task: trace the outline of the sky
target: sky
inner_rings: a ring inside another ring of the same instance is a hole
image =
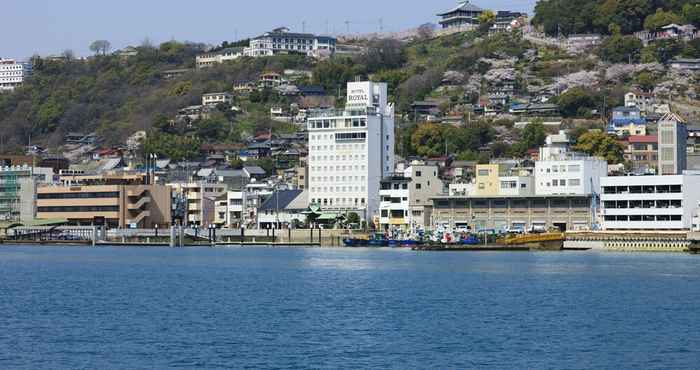
[[[153,44],[171,40],[202,42],[214,45],[224,41],[256,36],[274,28],[285,26],[295,31],[305,31],[320,34],[335,34],[346,33],[348,20],[351,33],[378,32],[381,18],[384,31],[399,31],[409,29],[428,22],[437,23],[436,13],[455,7],[457,0],[358,0],[348,1],[326,0],[207,0],[203,1],[175,0],[2,0],[3,17],[0,26],[0,57],[24,60],[36,54],[43,56],[57,54],[69,49],[79,56],[90,55],[89,45],[93,40],[102,39],[110,41],[114,50],[129,45],[138,45],[148,38]],[[531,14],[536,0],[470,0],[476,5],[487,9],[525,11]]]

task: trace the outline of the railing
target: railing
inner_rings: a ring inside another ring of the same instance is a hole
[[[128,205],[128,209],[131,210],[137,210],[141,208],[145,205],[151,202],[151,198],[149,197],[144,197],[140,199],[139,200],[139,201],[135,203],[131,203]]]

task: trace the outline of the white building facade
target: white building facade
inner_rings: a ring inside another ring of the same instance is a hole
[[[300,33],[292,33],[286,28],[278,28],[261,36],[251,39],[250,46],[244,49],[243,56],[256,57],[272,56],[278,54],[298,53],[310,56],[315,56],[324,52],[330,55],[335,53],[336,45],[336,38],[325,36],[317,36],[312,34]]]
[[[692,226],[694,217],[697,213],[700,194],[697,190],[700,186],[700,174],[687,172],[682,175],[652,176],[632,176],[606,177],[602,179],[602,192],[601,196],[602,206],[603,230],[690,230]]]
[[[355,211],[367,220],[378,217],[380,180],[391,173],[394,166],[394,106],[387,101],[387,84],[371,82],[350,82],[347,88],[347,102],[344,110],[318,112],[308,119],[309,140],[308,145],[309,153],[308,158],[309,198],[311,203],[320,205],[324,210]]]
[[[25,78],[31,75],[33,70],[31,63],[19,63],[11,59],[0,59],[0,92],[13,90],[24,82]]]
[[[590,157],[578,156],[572,155],[568,159],[537,161],[535,164],[535,174],[536,178],[535,189],[536,195],[589,195],[594,193],[599,194],[601,185],[600,178],[607,176],[607,162],[601,159]]]

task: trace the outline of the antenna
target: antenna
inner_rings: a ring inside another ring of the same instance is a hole
[[[305,33],[306,31],[306,21],[302,21],[302,32]]]
[[[345,23],[346,27],[347,34],[350,34],[350,21],[347,20],[343,23]]]
[[[379,29],[380,33],[382,33],[384,29],[383,18],[379,18]]]

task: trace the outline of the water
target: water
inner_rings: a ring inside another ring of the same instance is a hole
[[[700,367],[700,257],[680,254],[544,253],[417,253],[409,251],[346,249],[153,249],[0,247],[0,369],[292,368],[467,369],[565,369],[613,368],[618,369],[696,369]]]

